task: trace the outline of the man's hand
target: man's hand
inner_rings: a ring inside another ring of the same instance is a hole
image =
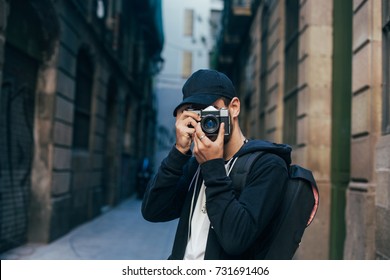
[[[196,132],[193,135],[194,143],[195,143],[193,152],[199,164],[201,164],[209,160],[220,158],[223,158],[224,138],[225,129],[224,127],[225,123],[220,124],[219,132],[216,140],[212,141],[206,136],[201,128],[199,122],[195,127]]]
[[[200,120],[200,116],[195,113],[190,111],[186,111],[182,109],[183,110],[178,110],[175,127],[176,127],[176,147],[181,153],[186,154],[189,150],[191,146],[193,137],[195,133],[195,128]]]

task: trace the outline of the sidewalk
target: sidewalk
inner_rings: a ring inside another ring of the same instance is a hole
[[[177,221],[162,223],[151,223],[144,220],[140,212],[141,201],[134,198],[130,198],[104,214],[87,223],[81,225],[66,235],[55,241],[49,244],[27,244],[8,251],[0,255],[0,259],[4,259],[62,260],[77,260],[81,259],[94,260],[150,260],[167,259],[171,250],[176,229]]]

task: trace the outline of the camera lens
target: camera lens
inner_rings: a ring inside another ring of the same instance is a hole
[[[210,134],[214,133],[218,130],[219,126],[219,120],[213,115],[208,115],[204,117],[203,117],[201,121],[201,125],[202,129],[205,133]]]

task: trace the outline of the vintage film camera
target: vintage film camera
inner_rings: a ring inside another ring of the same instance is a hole
[[[200,124],[202,129],[204,133],[208,136],[218,135],[220,123],[225,123],[225,135],[230,135],[230,119],[228,109],[221,109],[219,110],[212,106],[210,106],[202,110],[196,110],[190,108],[186,110],[197,113],[201,118]]]

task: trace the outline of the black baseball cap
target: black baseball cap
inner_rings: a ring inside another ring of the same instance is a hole
[[[182,90],[183,96],[183,100],[174,110],[173,114],[176,118],[178,108],[186,104],[192,104],[206,107],[210,105],[220,98],[223,97],[230,99],[237,96],[235,89],[230,79],[224,74],[215,70],[205,69],[200,69],[191,75],[183,86]]]

